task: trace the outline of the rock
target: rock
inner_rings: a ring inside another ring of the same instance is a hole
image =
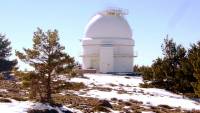
[[[109,108],[113,108],[109,101],[105,100],[100,100],[97,105],[97,106],[101,106]]]
[[[104,100],[99,100],[95,107],[92,109],[95,111],[110,112],[110,110],[108,110],[113,108],[112,105],[108,102],[110,101]]]

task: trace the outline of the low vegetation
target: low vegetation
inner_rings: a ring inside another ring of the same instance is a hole
[[[27,113],[59,113],[57,110],[53,109],[50,110],[48,109],[41,110],[37,109],[30,109],[32,110],[28,110]]]
[[[10,103],[13,102],[9,99],[4,98],[0,98],[0,102],[3,103]]]
[[[84,83],[81,83],[71,82],[61,81],[58,81],[54,82],[54,84],[58,84],[58,83],[60,84],[55,87],[56,86],[52,86],[56,88],[54,89],[58,91],[65,90],[71,90],[80,91],[78,90],[83,89],[87,87],[87,85],[86,87]]]

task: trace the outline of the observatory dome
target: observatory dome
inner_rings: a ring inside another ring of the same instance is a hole
[[[132,31],[128,23],[124,17],[123,15],[117,15],[101,13],[98,13],[90,20],[86,27],[85,32],[85,37],[88,38],[102,38],[106,37],[111,38],[131,38],[132,36]]]
[[[82,56],[83,64],[83,70],[94,70],[98,73],[102,73],[131,72],[133,71],[133,58],[134,56],[133,51],[134,41],[132,38],[132,31],[129,25],[124,16],[124,15],[128,14],[123,10],[119,9],[109,9],[96,14],[89,22],[86,27],[84,36],[82,40],[82,48],[83,54],[80,56]]]

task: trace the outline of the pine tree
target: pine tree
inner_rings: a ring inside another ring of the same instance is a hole
[[[166,62],[162,60],[164,59],[158,58],[157,58],[152,65],[153,77],[152,76],[153,80],[152,83],[155,87],[166,88],[165,83],[167,79],[167,75],[166,70],[167,72],[166,63]]]
[[[52,85],[53,79],[55,79],[59,74],[63,74],[70,73],[74,66],[74,58],[70,57],[67,53],[64,52],[65,47],[60,45],[59,40],[58,31],[56,30],[53,31],[49,30],[47,32],[43,32],[39,27],[35,33],[34,31],[33,42],[33,47],[31,48],[25,49],[24,47],[24,51],[23,53],[18,51],[16,51],[16,56],[18,56],[23,62],[27,63],[35,69],[35,73],[31,73],[33,80],[33,84],[37,83],[42,90],[43,88],[42,92],[40,89],[38,92],[40,95],[40,101],[52,103],[50,102],[53,102],[52,97]],[[33,88],[34,91],[35,87],[31,87]],[[44,95],[41,94],[45,93],[44,94]]]
[[[194,76],[192,75],[193,71],[187,57],[187,52],[183,46],[181,45],[176,45],[176,43],[172,40],[174,39],[168,39],[168,35],[164,40],[164,44],[161,45],[164,57],[163,58],[159,58],[155,60],[152,66],[152,68],[154,76],[154,81],[151,83],[155,86],[156,86],[167,89],[168,90],[179,93],[179,92],[186,93],[190,92],[189,93],[193,92],[193,89],[191,83],[192,82],[194,81]]]
[[[2,72],[6,72],[11,71],[13,67],[17,64],[17,61],[15,60],[11,61],[8,59],[11,55],[11,51],[12,49],[10,45],[11,43],[6,37],[5,35],[0,34],[0,73]]]
[[[180,82],[183,82],[183,77],[179,77],[185,74],[181,72],[181,60],[185,59],[186,57],[186,52],[185,48],[181,45],[176,45],[176,43],[172,40],[174,39],[168,39],[168,34],[167,36],[164,40],[164,44],[162,44],[162,49],[164,57],[163,60],[164,61],[163,64],[165,68],[164,67],[163,71],[166,77],[165,84],[167,89],[172,91],[177,92],[178,88],[182,83]]]
[[[194,72],[193,74],[197,81],[196,82],[195,81],[193,85],[195,93],[199,98],[200,96],[200,41],[196,44],[191,45],[191,49],[189,49],[189,53],[188,54],[189,60],[192,65],[191,67],[193,68]]]

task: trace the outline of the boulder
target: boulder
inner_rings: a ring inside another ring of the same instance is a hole
[[[112,109],[113,108],[109,101],[105,100],[100,100],[97,104],[97,106],[100,106],[110,108]]]

